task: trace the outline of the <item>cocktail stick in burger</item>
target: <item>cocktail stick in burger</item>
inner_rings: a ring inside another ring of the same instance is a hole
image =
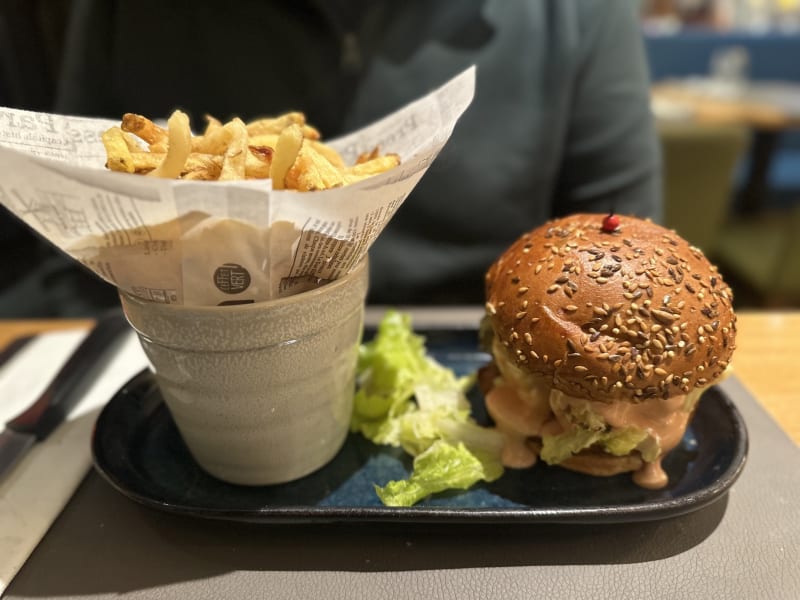
[[[488,412],[507,439],[503,461],[510,467],[528,467],[541,458],[544,462],[593,475],[611,475],[632,470],[635,483],[654,490],[669,483],[661,459],[680,442],[702,392],[726,374],[735,345],[736,319],[732,306],[732,292],[701,251],[664,227],[634,217],[579,214],[551,221],[521,237],[488,269],[486,276],[486,327],[494,363],[482,372]]]

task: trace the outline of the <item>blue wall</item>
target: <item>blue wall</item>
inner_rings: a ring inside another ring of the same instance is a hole
[[[691,30],[672,35],[645,35],[645,41],[652,77],[654,81],[670,77],[682,77],[692,75],[709,75],[711,56],[718,49],[734,46],[741,46],[746,48],[750,56],[750,77],[757,80],[767,80],[774,79],[800,81],[800,35],[773,33],[758,34],[754,33],[721,33],[698,30]]]

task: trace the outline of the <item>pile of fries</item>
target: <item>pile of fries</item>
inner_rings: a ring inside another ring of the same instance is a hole
[[[166,130],[143,116],[130,113],[124,115],[120,127],[112,127],[103,133],[102,139],[107,155],[106,167],[114,171],[166,178],[225,181],[271,178],[273,189],[288,189],[302,191],[322,190],[350,184],[388,170],[398,165],[400,161],[396,154],[381,155],[377,147],[359,157],[354,165],[348,166],[336,150],[321,142],[319,131],[307,124],[303,113],[292,112],[273,118],[265,118],[246,123],[237,117],[224,124],[207,115],[207,126],[202,135],[192,135],[188,115],[176,110],[169,118]]]

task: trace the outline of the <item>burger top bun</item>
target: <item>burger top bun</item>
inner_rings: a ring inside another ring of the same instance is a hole
[[[735,344],[735,317],[732,307],[732,292],[701,251],[670,230],[636,217],[577,214],[557,219],[521,236],[486,272],[486,310],[499,348],[520,369],[552,378],[552,385],[568,395],[600,401],[638,401],[653,397],[670,398],[717,381],[729,363]]]

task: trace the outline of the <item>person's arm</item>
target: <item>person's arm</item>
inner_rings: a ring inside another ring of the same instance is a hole
[[[602,1],[593,3],[583,27],[582,47],[575,79],[564,156],[555,201],[554,212],[561,215],[573,212],[616,212],[660,219],[662,195],[660,151],[649,103],[649,78],[638,17],[638,3],[624,0]]]

